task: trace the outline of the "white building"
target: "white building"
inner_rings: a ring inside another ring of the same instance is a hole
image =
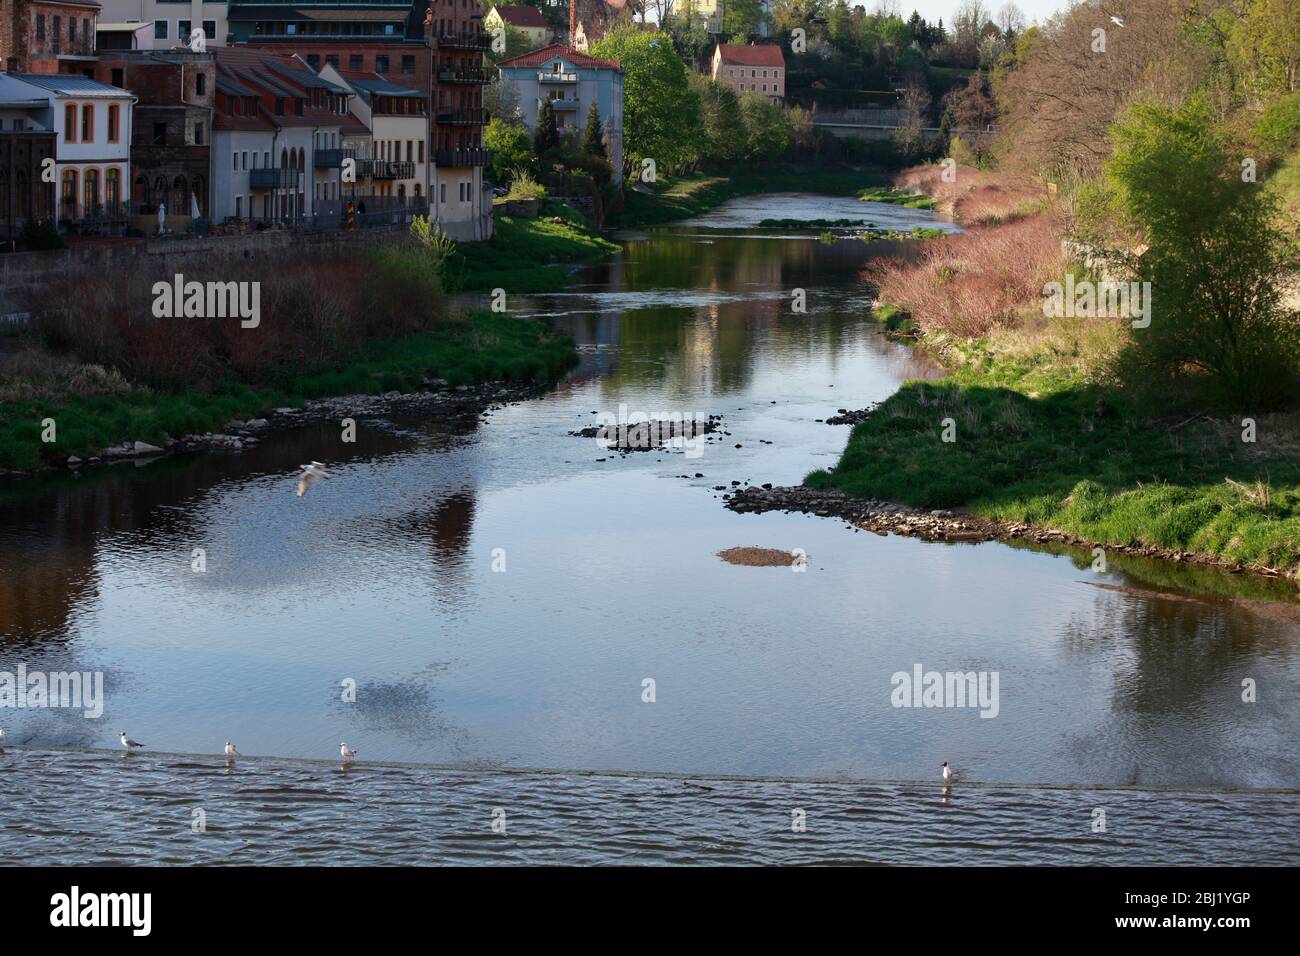
[[[351,113],[369,132],[368,142],[353,156],[357,161],[357,181],[350,185],[354,194],[383,197],[427,199],[433,174],[432,159],[428,154],[429,121],[427,113],[428,94],[393,83],[375,73],[341,70],[328,64],[319,72],[322,79],[348,89],[353,95],[348,103]],[[356,136],[348,135],[344,144],[356,143]]]
[[[56,133],[55,175],[58,186],[58,217],[61,223],[101,220],[125,220],[132,179],[130,157],[132,110],[137,98],[132,93],[79,75],[61,74],[0,74],[0,103],[45,103],[26,109],[27,118]]]
[[[137,49],[170,49],[189,45],[193,29],[203,29],[207,47],[225,45],[229,34],[228,2],[207,2],[197,0],[99,0],[100,9],[99,20],[109,24],[123,24],[133,22],[152,23],[151,36],[152,46]]]

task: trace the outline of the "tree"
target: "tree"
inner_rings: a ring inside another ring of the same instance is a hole
[[[776,158],[788,148],[791,140],[791,128],[780,107],[772,103],[767,97],[751,93],[740,95],[740,109],[745,131],[744,157],[752,163]]]
[[[1128,107],[1113,128],[1114,156],[1106,163],[1100,193],[1147,245],[1140,255],[1111,252],[1111,258],[1128,264],[1138,280],[1150,282],[1149,327],[1134,329],[1118,365],[1122,379],[1156,395],[1167,394],[1170,385],[1187,384],[1204,396],[1243,411],[1273,408],[1294,397],[1300,363],[1299,316],[1282,305],[1282,289],[1298,274],[1296,236],[1280,228],[1274,195],[1256,182],[1243,182],[1236,159],[1215,127],[1206,101],[1197,95],[1176,109],[1143,99]]]
[[[693,143],[699,128],[699,101],[689,83],[688,70],[666,37],[631,28],[613,30],[591,47],[592,56],[619,61],[624,73],[624,172],[629,172],[647,158],[666,168],[682,165],[694,159],[695,151]]]
[[[483,145],[491,151],[490,174],[494,182],[505,183],[509,181],[515,169],[528,167],[531,163],[532,149],[526,128],[519,124],[510,123],[494,117],[483,130]]]
[[[701,162],[712,165],[725,165],[737,162],[744,156],[746,140],[745,124],[742,120],[738,95],[732,88],[699,74],[693,74],[690,81],[699,101],[699,141],[698,158]]]
[[[590,107],[586,122],[582,144],[582,152],[602,158],[607,157],[604,141],[604,133],[597,104],[593,99]]]
[[[543,101],[542,105],[539,110],[538,124],[533,141],[533,147],[536,154],[541,157],[548,151],[557,147],[560,142],[559,134],[553,107],[551,101],[548,99]]]
[[[899,125],[894,134],[894,141],[905,159],[916,159],[925,152],[926,144],[924,129],[931,101],[929,93],[916,77],[909,77],[899,97],[899,106],[902,113]]]
[[[1015,36],[1023,30],[1026,24],[1025,14],[1013,0],[1007,0],[998,10],[995,21],[1003,36],[1008,42],[1013,42]]]
[[[1251,0],[1244,14],[1234,28],[1228,45],[1234,57],[1248,75],[1255,95],[1270,92],[1294,92],[1300,90],[1300,0]]]

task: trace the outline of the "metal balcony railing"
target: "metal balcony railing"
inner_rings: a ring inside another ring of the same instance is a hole
[[[492,40],[491,35],[485,32],[462,32],[460,33],[443,33],[438,36],[438,43],[440,47],[452,49],[485,50],[490,49]]]
[[[407,179],[414,178],[415,172],[415,163],[410,161],[390,161],[375,159],[362,159],[357,161],[357,176],[362,177],[369,177],[375,179]]]
[[[566,84],[575,84],[580,80],[577,73],[538,72],[537,79],[539,83]]]
[[[436,117],[438,125],[486,125],[488,121],[488,115],[486,110],[476,109],[474,110],[444,111],[438,112]]]
[[[250,183],[250,189],[271,189],[290,188],[296,186],[300,180],[298,170],[290,168],[258,168],[249,171]]]
[[[313,165],[315,169],[335,169],[341,167],[345,151],[341,149],[318,149],[313,152]]]
[[[438,81],[442,83],[483,84],[490,82],[489,71],[481,68],[439,68],[437,75]]]
[[[559,98],[546,100],[538,98],[537,103],[539,110],[545,102],[550,102],[553,110],[577,110],[579,105],[577,99],[571,99]]]
[[[437,165],[447,167],[456,167],[487,166],[491,161],[491,153],[489,149],[474,147],[455,149],[439,149],[434,152],[434,160]]]

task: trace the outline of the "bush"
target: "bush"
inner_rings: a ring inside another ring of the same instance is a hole
[[[533,199],[545,199],[547,194],[545,187],[535,179],[529,171],[521,168],[513,170],[511,187],[507,195],[508,199],[524,200]]]
[[[43,219],[35,219],[26,221],[21,234],[21,242],[24,248],[33,251],[46,251],[66,248],[66,244],[52,221]]]
[[[1179,387],[1191,397],[1239,410],[1274,408],[1295,399],[1300,351],[1296,315],[1283,308],[1282,291],[1297,271],[1296,239],[1279,225],[1275,196],[1255,183],[1242,181],[1239,166],[1213,125],[1209,108],[1197,98],[1176,109],[1150,102],[1138,102],[1127,109],[1113,129],[1115,153],[1104,169],[1110,204],[1144,237],[1148,248],[1137,257],[1111,253],[1111,259],[1131,268],[1136,279],[1152,283],[1151,326],[1134,330],[1117,366],[1122,382],[1166,399],[1171,387]]]

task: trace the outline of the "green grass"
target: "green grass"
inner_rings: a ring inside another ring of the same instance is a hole
[[[923,193],[909,193],[896,191],[888,187],[873,187],[859,191],[857,195],[860,200],[886,203],[903,206],[909,208],[929,210],[935,208],[936,200],[932,197]]]
[[[925,507],[964,507],[984,517],[1060,529],[1103,544],[1159,546],[1300,573],[1300,415],[1258,417],[1256,443],[1242,442],[1240,422],[1168,417],[1159,409],[1138,407],[1116,389],[1089,384],[1087,357],[1035,355],[1032,348],[995,353],[977,341],[958,357],[963,366],[943,380],[907,383],[852,432],[843,455],[833,469],[815,471],[805,481],[813,487],[837,487],[853,495],[894,500]],[[897,321],[898,311],[881,308],[876,313],[884,322]],[[952,420],[955,441],[943,441],[944,419]]]
[[[306,399],[348,394],[415,390],[424,377],[444,378],[452,385],[497,381],[522,382],[552,380],[577,360],[571,340],[551,334],[542,322],[477,312],[461,320],[449,320],[432,331],[404,339],[372,342],[363,347],[354,362],[338,370],[297,376],[283,389],[255,389],[234,382],[210,394],[163,394],[143,390],[93,397],[69,396],[62,400],[5,402],[0,409],[0,468],[34,468],[42,459],[60,461],[73,454],[84,457],[110,445],[132,440],[160,443],[165,437],[215,430],[231,419],[253,416],[274,407],[300,405]],[[48,417],[56,420],[57,442],[43,444],[41,420]]]
[[[699,173],[678,177],[660,176],[651,194],[627,189],[624,210],[611,218],[611,224],[627,227],[640,227],[665,223],[702,214],[735,197],[767,192],[805,192],[829,195],[856,195],[866,187],[884,186],[887,177],[880,171],[824,170],[803,172],[765,172],[743,171],[730,175]]]
[[[529,293],[559,291],[571,282],[571,277],[564,265],[596,262],[618,250],[617,245],[603,238],[589,226],[581,216],[568,207],[558,203],[547,203],[538,218],[497,217],[493,238],[484,242],[459,245],[448,266],[447,285],[451,290],[486,291],[502,287],[508,293]]]

